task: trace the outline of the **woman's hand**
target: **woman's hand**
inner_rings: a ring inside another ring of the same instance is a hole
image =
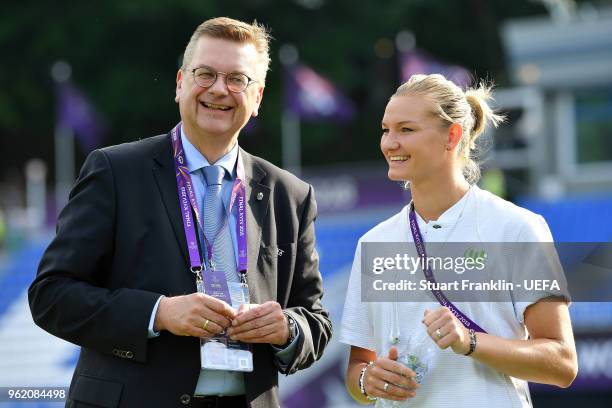
[[[364,376],[364,388],[368,396],[398,401],[403,401],[416,395],[415,391],[419,386],[415,381],[416,376],[414,372],[402,364],[397,362],[398,355],[396,346],[391,348],[387,357],[377,357],[373,364],[368,367]]]
[[[441,307],[433,311],[425,310],[422,322],[426,327],[428,334],[441,349],[445,349],[451,347],[455,353],[463,355],[467,353],[470,349],[470,337],[469,332],[465,327],[447,307]]]

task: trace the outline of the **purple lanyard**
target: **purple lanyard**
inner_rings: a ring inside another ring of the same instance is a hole
[[[435,284],[436,282],[433,272],[427,261],[427,256],[423,239],[418,224],[413,203],[410,204],[409,219],[410,227],[413,239],[418,255],[424,261],[423,270],[424,274],[428,282]],[[468,329],[472,329],[476,332],[486,333],[486,331],[479,326],[456,307],[446,297],[440,290],[432,290],[432,292],[440,304],[448,308],[463,324]]]
[[[172,129],[171,134],[174,160],[182,218],[186,237],[191,268],[190,269],[196,276],[199,284],[202,280],[201,274],[203,267],[197,241],[197,236],[191,211],[195,214],[196,221],[203,232],[203,225],[190,174],[187,167],[181,139],[181,122]],[[233,184],[229,210],[225,222],[227,223],[233,207],[237,202],[237,211],[236,234],[238,242],[238,264],[237,269],[240,274],[241,283],[246,283],[246,277],[248,261],[247,250],[246,199],[244,166],[239,155],[237,162],[237,177]],[[212,260],[212,247],[204,235],[206,243],[208,259]]]

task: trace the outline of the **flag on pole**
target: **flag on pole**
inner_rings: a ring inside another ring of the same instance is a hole
[[[70,81],[56,83],[57,113],[56,119],[58,127],[72,130],[82,149],[86,153],[91,151],[100,146],[105,132],[105,125],[101,116],[89,101],[78,88],[73,85]]]
[[[354,115],[355,109],[353,102],[339,91],[330,81],[322,77],[309,67],[299,64],[285,65],[285,84],[284,88],[285,106],[303,121],[330,121],[345,122],[351,120]]]
[[[423,51],[416,49],[400,53],[400,63],[401,79],[402,83],[406,82],[413,74],[430,74],[439,73],[459,86],[464,88],[472,84],[472,77],[466,68],[456,65],[450,65],[440,62]]]

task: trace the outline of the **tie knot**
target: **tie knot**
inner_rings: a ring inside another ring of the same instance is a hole
[[[203,168],[204,179],[208,186],[215,185],[221,185],[224,175],[224,168],[220,166],[215,165],[211,165]]]

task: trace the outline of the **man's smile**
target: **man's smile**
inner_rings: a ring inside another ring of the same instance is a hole
[[[231,109],[232,109],[232,107],[224,105],[210,103],[204,102],[199,102],[201,103],[199,104],[208,109],[218,110],[227,111]]]

